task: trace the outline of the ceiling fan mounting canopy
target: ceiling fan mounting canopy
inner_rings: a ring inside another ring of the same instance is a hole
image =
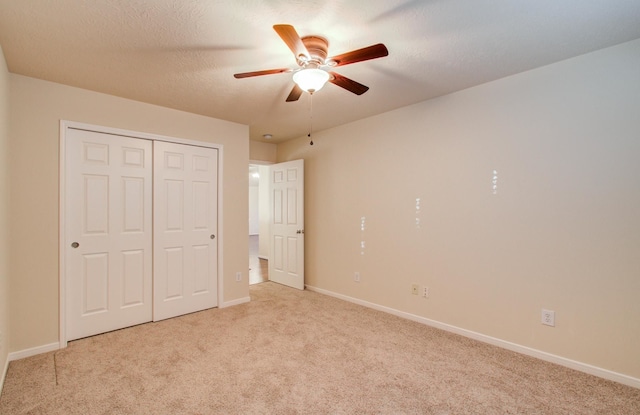
[[[326,38],[315,35],[300,37],[293,26],[281,24],[272,26],[273,28],[293,53],[297,63],[300,69],[295,70],[288,68],[273,69],[233,74],[237,79],[288,72],[295,72],[293,79],[296,83],[286,100],[288,102],[297,101],[304,91],[312,93],[318,90],[328,81],[357,95],[364,93],[370,88],[335,72],[326,71],[323,67],[337,67],[382,57],[388,56],[388,49],[381,43],[360,49],[327,58],[329,43]],[[315,76],[317,82],[304,87],[305,83],[301,79],[308,75]],[[326,72],[328,76],[321,73]]]

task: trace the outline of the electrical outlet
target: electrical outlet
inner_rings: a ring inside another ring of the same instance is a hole
[[[359,272],[355,272],[354,275],[354,281],[356,282],[360,282],[361,278],[360,274]]]
[[[429,288],[428,286],[424,286],[422,289],[422,297],[424,298],[428,298],[429,296]]]
[[[542,324],[554,327],[555,325],[555,311],[542,309],[541,320]]]
[[[411,294],[414,295],[418,295],[419,293],[419,285],[417,284],[412,284],[411,289]]]
[[[236,272],[236,281],[239,282],[242,280],[242,273],[240,272]]]

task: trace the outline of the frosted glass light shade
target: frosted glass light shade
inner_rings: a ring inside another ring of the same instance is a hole
[[[293,81],[303,90],[312,93],[320,90],[329,79],[330,75],[325,71],[320,69],[314,68],[304,69],[297,72],[293,74]]]

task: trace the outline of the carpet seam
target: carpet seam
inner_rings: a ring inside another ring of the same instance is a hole
[[[54,352],[53,357],[54,365],[54,369],[55,385],[58,386],[59,386],[58,380],[57,365],[57,352]]]

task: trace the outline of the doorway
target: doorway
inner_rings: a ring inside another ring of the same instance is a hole
[[[269,165],[250,165],[249,176],[249,210],[250,246],[258,246],[257,256],[250,253],[250,273],[249,284],[271,281],[302,290],[304,288],[304,161],[301,159]],[[262,271],[262,265],[267,266],[267,272]],[[252,272],[256,275],[252,281]]]
[[[268,165],[250,164],[249,167],[249,285],[261,283],[269,280],[268,271],[269,240],[268,235],[269,224],[268,187],[268,181],[269,169]]]

